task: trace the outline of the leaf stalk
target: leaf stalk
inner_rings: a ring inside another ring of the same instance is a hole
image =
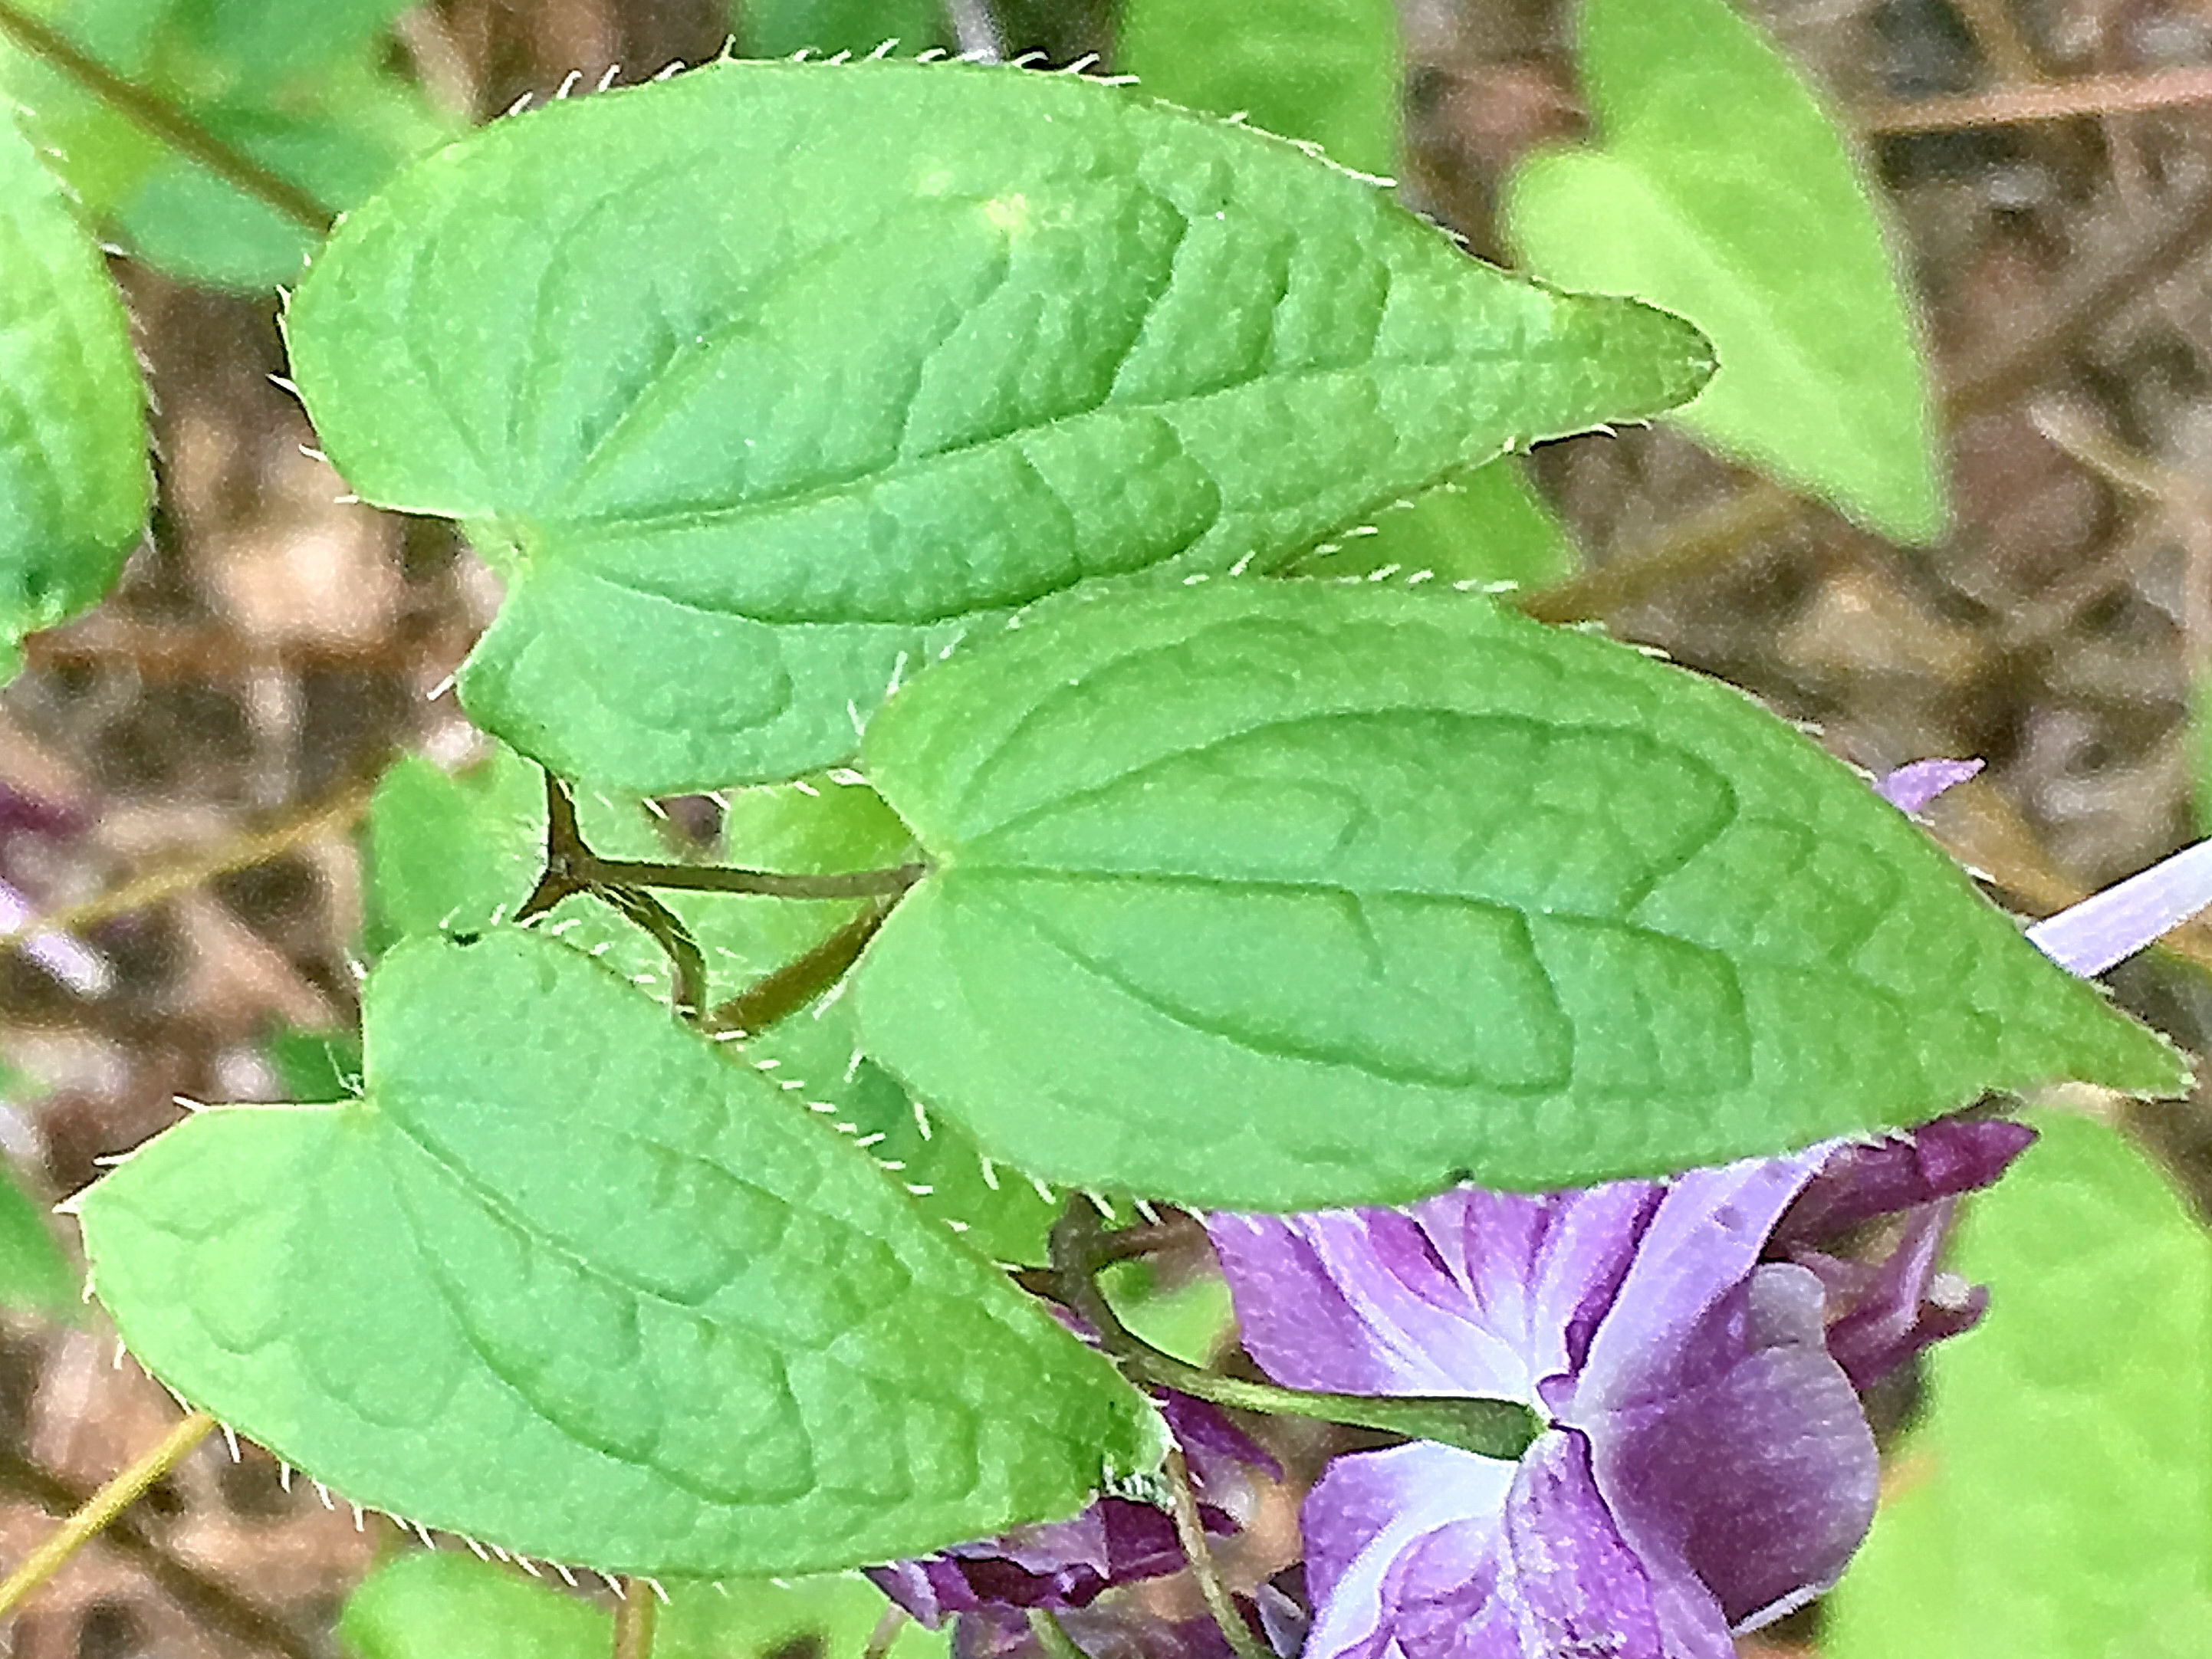
[[[1097,1283],[1097,1273],[1115,1235],[1102,1229],[1097,1212],[1080,1196],[1072,1199],[1050,1232],[1052,1296],[1091,1327],[1102,1348],[1130,1380],[1142,1386],[1169,1389],[1221,1406],[1262,1413],[1296,1416],[1437,1443],[1497,1460],[1517,1461],[1544,1430],[1540,1418],[1522,1401],[1469,1396],[1364,1395],[1295,1389],[1228,1376],[1188,1364],[1146,1343],[1123,1324]]]

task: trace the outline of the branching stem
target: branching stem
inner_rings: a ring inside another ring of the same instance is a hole
[[[547,821],[544,867],[538,884],[515,915],[518,922],[547,912],[572,894],[590,893],[653,935],[670,958],[675,981],[675,1001],[684,1016],[714,1030],[761,1030],[824,991],[848,969],[898,898],[927,871],[919,863],[882,871],[813,875],[603,858],[582,836],[572,793],[550,771],[545,774]],[[655,888],[829,901],[876,897],[879,902],[817,947],[708,1015],[705,1012],[707,980],[702,955],[681,919],[648,890]]]
[[[108,1481],[0,1585],[0,1620],[4,1620],[23,1600],[41,1585],[158,1480],[174,1468],[216,1425],[211,1416],[195,1411],[184,1418],[156,1447]]]
[[[221,139],[180,107],[159,94],[118,76],[53,28],[8,0],[0,0],[0,31],[25,52],[48,63],[123,115],[203,167],[280,212],[319,237],[327,234],[334,222],[332,213],[312,196]]]

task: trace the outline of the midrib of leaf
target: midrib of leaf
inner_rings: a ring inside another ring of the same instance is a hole
[[[1698,251],[1705,264],[1732,291],[1742,313],[1759,320],[1769,347],[1786,366],[1794,397],[1818,408],[1833,432],[1846,438],[1856,464],[1880,467],[1883,458],[1863,447],[1849,400],[1829,395],[1828,387],[1834,378],[1833,367],[1805,355],[1793,337],[1798,331],[1773,325],[1771,304],[1759,297],[1762,287],[1749,280],[1661,179],[1645,169],[1642,156],[1616,148],[1591,152],[1601,162],[1613,166],[1626,182],[1642,188],[1665,217],[1688,231],[1687,244]],[[1699,422],[1697,399],[1668,417],[1694,425]]]

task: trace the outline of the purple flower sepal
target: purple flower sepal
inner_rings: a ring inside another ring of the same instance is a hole
[[[1956,1121],[1906,1138],[1696,1171],[1668,1183],[1626,1182],[1543,1196],[1456,1190],[1405,1210],[1209,1218],[1251,1354],[1279,1382],[1297,1388],[1368,1394],[1487,1395],[1529,1401],[1551,1425],[1517,1465],[1423,1442],[1338,1458],[1308,1497],[1303,1516],[1314,1621],[1304,1659],[1547,1659],[1583,1652],[1620,1659],[1730,1659],[1732,1634],[1779,1617],[1832,1583],[1868,1528],[1876,1492],[1875,1449],[1853,1382],[1971,1320],[1973,1310],[1935,1280],[1932,1240],[1949,1195],[1993,1179],[2022,1143]],[[1902,1212],[1906,1218],[1894,1248],[1861,1275],[1833,1249],[1836,1231]]]
[[[1030,1526],[924,1557],[866,1570],[867,1577],[925,1627],[939,1628],[948,1618],[959,1618],[956,1636],[969,1626],[966,1616],[1006,1611],[1018,1624],[1024,1609],[1040,1607],[1061,1612],[1084,1608],[1110,1588],[1173,1574],[1187,1565],[1171,1518],[1164,1510],[1131,1499],[1106,1495],[1072,1520]],[[1168,1392],[1157,1401],[1186,1458],[1194,1487],[1202,1497],[1200,1515],[1209,1534],[1226,1537],[1238,1529],[1225,1504],[1242,1505],[1250,1471],[1279,1480],[1282,1473],[1273,1459],[1209,1404]]]

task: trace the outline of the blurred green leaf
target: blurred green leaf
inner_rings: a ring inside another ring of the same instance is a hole
[[[210,133],[336,212],[349,208],[383,182],[401,162],[437,146],[459,127],[383,63],[386,29],[403,6],[387,0],[65,0],[37,9],[77,47],[132,84],[173,104]],[[109,225],[137,255],[189,282],[261,291],[296,279],[319,239],[287,215],[204,171],[59,71],[0,43],[0,89],[24,105],[32,130],[61,156],[60,168],[95,218]]]
[[[1373,534],[1346,537],[1334,551],[1309,558],[1300,573],[1333,578],[1367,575],[1388,569],[1397,574],[1428,571],[1443,582],[1537,588],[1564,580],[1580,568],[1579,554],[1565,529],[1534,489],[1521,460],[1507,456],[1419,496],[1407,507],[1385,510],[1372,521]]]
[[[27,1194],[4,1167],[0,1167],[0,1306],[73,1320],[80,1305],[80,1287],[76,1273],[54,1238],[45,1206]]]
[[[2050,1659],[2201,1659],[2212,1631],[2212,1240],[2159,1170],[2119,1133],[2087,1119],[2048,1111],[2031,1115],[2043,1138],[1993,1189],[1970,1200],[1953,1267],[1992,1289],[1989,1312],[1977,1330],[1932,1351],[1924,1415],[1900,1451],[1870,1540],[1827,1604],[1820,1644],[1826,1659],[1968,1659],[1991,1653]]]
[[[1320,145],[1334,161],[1374,175],[1393,174],[1398,165],[1404,52],[1395,0],[1126,0],[1116,34],[1116,65],[1137,76],[1150,95],[1223,116],[1243,114],[1262,131]]]
[[[1286,1209],[1404,1201],[1455,1182],[1540,1189],[1677,1170],[1935,1116],[1990,1090],[2073,1076],[2161,1094],[2186,1086],[2174,1051],[2035,951],[1926,836],[1829,755],[1729,689],[1590,635],[1542,628],[1471,593],[1297,581],[1231,583],[1060,603],[933,667],[884,705],[864,747],[869,774],[927,848],[935,869],[900,902],[860,963],[854,991],[865,1049],[993,1155],[1051,1180],[1216,1207]]]
[[[356,1659],[605,1659],[612,1639],[609,1614],[514,1571],[455,1553],[410,1553],[382,1565],[354,1591],[341,1618],[337,1634]],[[672,1583],[655,1632],[654,1659],[774,1659],[805,1648],[817,1659],[859,1659],[888,1602],[857,1575],[774,1583],[759,1580],[726,1581],[720,1589]],[[909,1623],[887,1650],[891,1659],[941,1659],[948,1650],[950,1631],[933,1633]]]
[[[98,249],[62,187],[3,105],[0,103],[0,683],[12,676],[21,635],[55,624],[96,603],[112,585],[146,524],[149,492],[144,395],[122,305]]]
[[[1689,317],[1714,340],[1722,367],[1703,395],[1674,417],[1716,447],[1825,497],[1887,534],[1915,544],[1940,538],[1947,520],[1928,375],[1885,224],[1840,128],[1790,63],[1723,0],[1580,0],[1577,64],[1605,144],[1541,151],[1522,163],[1508,183],[1504,213],[1512,239],[1534,272],[1572,288],[1633,295]]]
[[[951,45],[940,0],[736,0],[733,10],[739,37],[748,55],[763,58],[787,58],[805,49],[826,56],[842,52],[866,57],[887,41],[896,40],[902,55],[910,56],[930,46]]]
[[[841,758],[892,684],[970,633],[1060,590],[1273,568],[1389,502],[1517,444],[1671,405],[1704,383],[1705,343],[1680,320],[1630,302],[1567,297],[1486,267],[1375,190],[1268,138],[1078,77],[977,66],[733,63],[502,120],[434,157],[347,220],[289,313],[295,371],[325,447],[358,493],[384,505],[459,518],[507,578],[506,605],[459,677],[462,698],[478,721],[564,775],[649,793],[793,775]]]
[[[931,1224],[861,1154],[648,999],[542,934],[501,928],[471,945],[417,939],[392,951],[366,985],[367,1097],[342,1107],[212,1108],[158,1137],[82,1195],[80,1207],[96,1290],[135,1356],[170,1388],[357,1501],[537,1557],[623,1572],[712,1577],[842,1570],[1075,1513],[1102,1483],[1156,1462],[1161,1428],[1149,1404],[992,1266]]]

